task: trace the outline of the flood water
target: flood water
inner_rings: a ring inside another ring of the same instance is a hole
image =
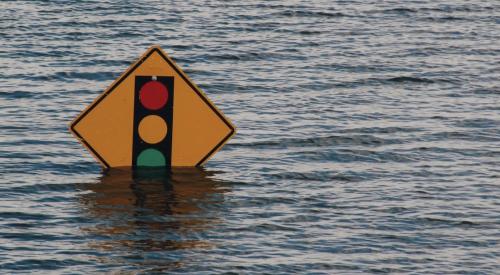
[[[422,1],[66,1],[4,1],[0,1],[0,273],[69,274],[143,274],[182,273],[205,274],[305,274],[402,273],[425,274],[494,274],[500,271],[500,7],[499,1],[460,0]],[[159,44],[237,126],[237,135],[202,168],[175,169],[170,173],[133,173],[128,170],[102,171],[100,166],[68,132],[68,124],[152,44]]]

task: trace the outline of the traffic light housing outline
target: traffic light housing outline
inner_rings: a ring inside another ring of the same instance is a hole
[[[132,167],[144,167],[138,165],[137,160],[140,154],[147,149],[155,149],[162,153],[165,160],[165,167],[171,167],[172,138],[173,134],[173,113],[174,91],[174,76],[135,76],[134,113],[133,139],[132,158]],[[139,131],[140,122],[149,115],[156,115],[162,118],[165,122],[167,126],[166,136],[162,140],[157,143],[152,144],[147,142],[141,138]],[[148,109],[141,100],[140,94],[142,87],[150,81],[157,81],[166,87],[167,97],[165,105],[156,110]]]

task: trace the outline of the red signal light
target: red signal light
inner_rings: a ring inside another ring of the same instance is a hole
[[[152,80],[143,85],[139,93],[139,97],[140,101],[144,107],[150,110],[158,110],[163,107],[167,103],[168,97],[168,90],[163,84],[156,80]]]

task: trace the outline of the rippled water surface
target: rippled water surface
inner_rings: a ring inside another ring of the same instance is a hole
[[[465,273],[495,274],[500,268],[500,3],[496,1],[168,1],[4,1],[0,5],[0,273],[56,273],[73,274],[112,273],[264,273],[275,274],[312,273],[322,274],[391,272],[424,274]],[[67,130],[69,122],[152,44],[160,44],[236,125],[239,133],[202,169],[177,169],[167,176],[159,174],[133,174],[128,170],[104,171]]]

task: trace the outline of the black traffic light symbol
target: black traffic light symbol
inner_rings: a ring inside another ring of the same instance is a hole
[[[174,77],[164,76],[135,76],[135,83],[134,118],[133,137],[132,162],[133,167],[171,167],[173,109],[174,89]]]

